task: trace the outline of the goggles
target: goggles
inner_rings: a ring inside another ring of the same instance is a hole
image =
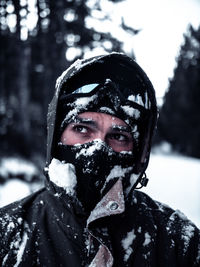
[[[71,90],[66,90],[65,93],[65,100],[66,98],[77,97],[85,97],[93,95],[101,89],[103,94],[103,90],[114,90],[114,91],[121,99],[130,101],[137,104],[145,109],[150,109],[150,103],[146,90],[143,89],[141,93],[137,90],[133,91],[133,89],[128,87],[125,85],[117,85],[109,79],[102,83],[93,83],[87,84],[77,88],[73,89],[73,87],[72,86]]]

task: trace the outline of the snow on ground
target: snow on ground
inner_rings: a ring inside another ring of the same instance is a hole
[[[18,179],[11,179],[13,180],[8,180],[5,184],[0,186],[0,207],[2,207],[10,203],[20,199],[30,194],[31,192],[30,186],[25,182]]]
[[[140,190],[146,193],[154,199],[159,201],[168,205],[174,209],[179,209],[192,221],[200,228],[200,160],[192,158],[181,156],[169,154],[152,154],[150,160],[149,166],[146,173],[149,180],[147,187]]]
[[[41,182],[38,177],[39,177],[39,171],[33,163],[29,161],[25,160],[21,158],[9,157],[5,157],[0,160],[0,207],[4,206],[22,198],[32,193],[38,189],[42,186]]]

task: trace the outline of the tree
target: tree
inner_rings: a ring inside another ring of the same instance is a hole
[[[28,1],[8,0],[9,1],[1,0],[0,5],[0,47],[1,51],[0,62],[0,87],[1,85],[0,98],[1,105],[0,112],[0,145],[1,147],[0,156],[17,154],[28,158],[33,157],[38,158],[38,154],[44,156],[46,137],[46,119],[47,107],[53,93],[55,81],[58,76],[72,61],[88,52],[100,47],[105,51],[123,51],[123,42],[112,36],[109,29],[98,31],[94,28],[91,22],[97,20],[102,23],[106,21],[112,22],[110,15],[101,7],[101,1],[67,0],[59,0],[55,1],[45,0]],[[113,4],[123,0],[112,0]],[[123,20],[123,30],[126,26]],[[132,30],[131,35],[137,34]],[[128,27],[130,35],[130,27]]]
[[[161,109],[159,122],[158,123],[158,131],[161,138],[171,143],[173,148],[177,151],[189,156],[200,158],[200,143],[199,139],[200,135],[200,27],[196,30],[190,25],[188,32],[184,37],[184,43],[180,50],[180,53],[177,62],[177,66],[175,70],[173,79],[170,82],[169,89],[164,98],[164,103]]]

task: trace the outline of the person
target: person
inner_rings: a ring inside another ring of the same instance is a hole
[[[2,208],[0,212],[0,252],[1,266],[65,266],[75,267],[80,266],[101,267],[105,266],[160,267],[194,267],[200,266],[200,230],[181,213],[152,199],[137,189],[146,185],[148,180],[144,172],[148,165],[151,146],[151,142],[157,119],[157,109],[154,89],[146,74],[135,61],[121,53],[112,53],[104,55],[77,61],[57,79],[55,94],[49,107],[48,116],[47,160],[45,169],[46,179],[46,186],[30,196]]]

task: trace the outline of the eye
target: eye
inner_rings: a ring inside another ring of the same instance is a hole
[[[88,133],[88,127],[80,125],[74,125],[73,128],[74,131],[80,133],[84,133],[82,134]]]
[[[129,140],[128,136],[125,135],[120,133],[112,133],[114,134],[110,134],[109,138],[113,140],[120,141],[120,142],[124,142]]]

